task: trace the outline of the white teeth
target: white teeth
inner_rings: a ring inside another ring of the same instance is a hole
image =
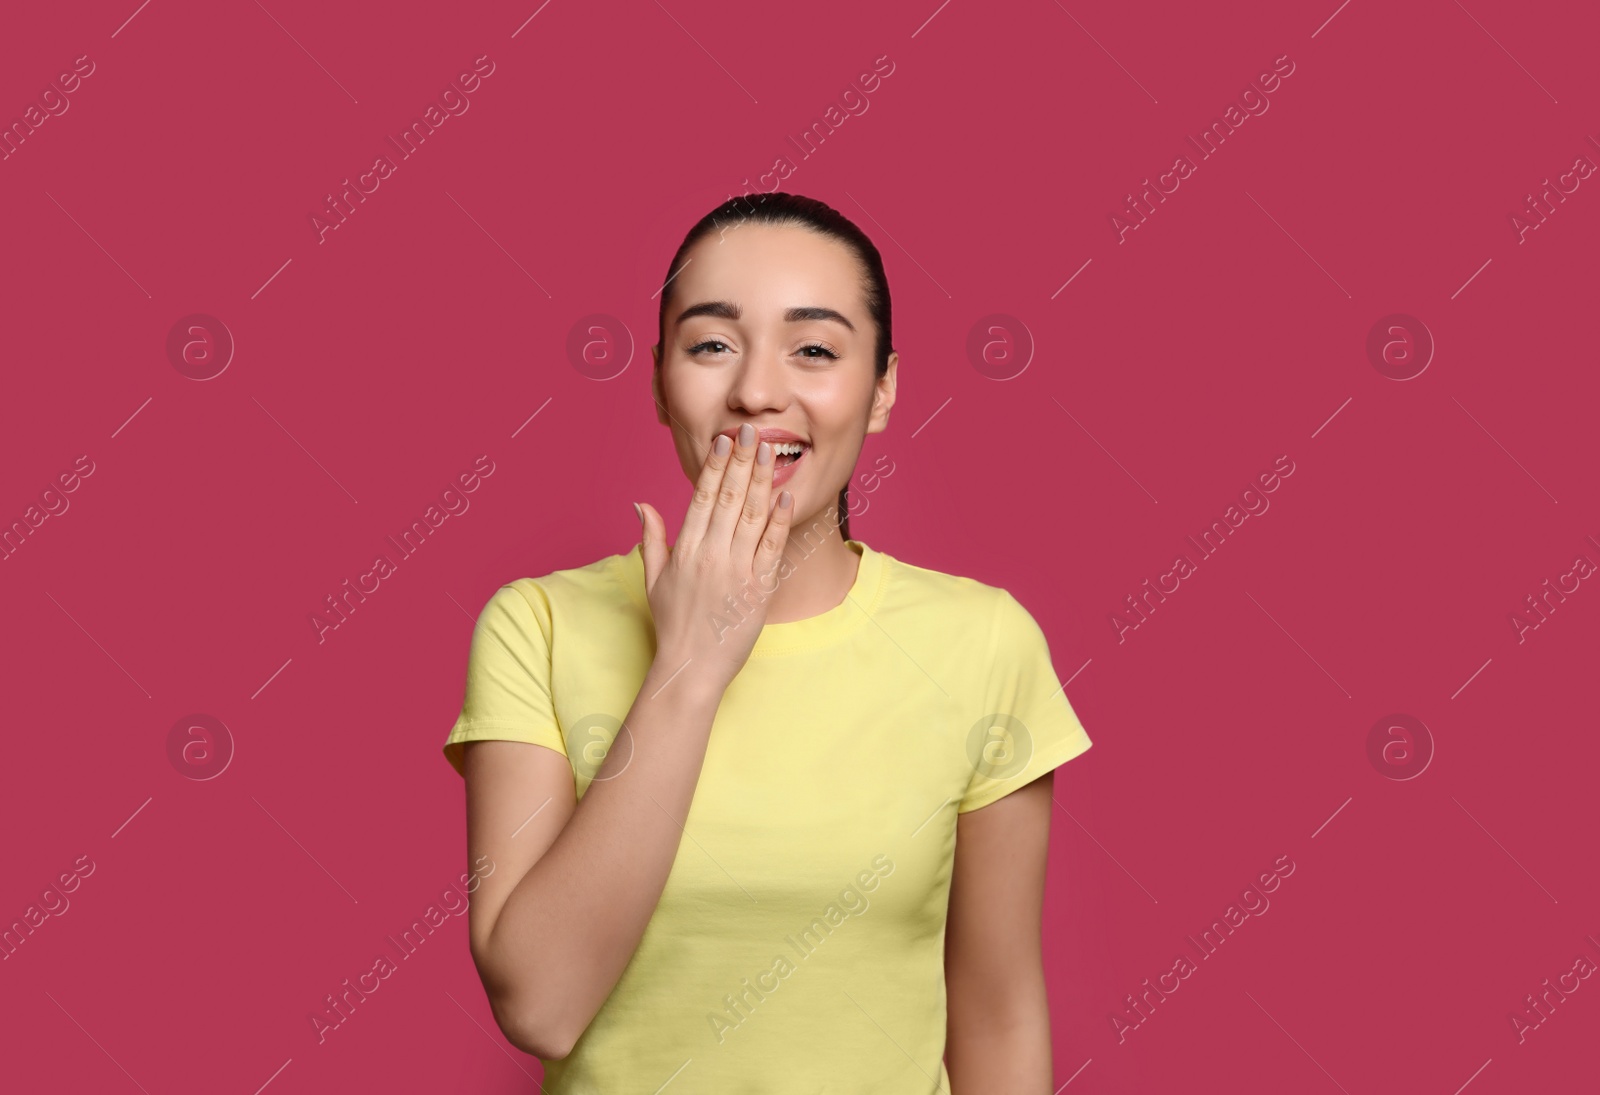
[[[772,452],[776,455],[797,455],[801,453],[806,446],[802,443],[798,442],[781,442],[779,443],[772,443]]]

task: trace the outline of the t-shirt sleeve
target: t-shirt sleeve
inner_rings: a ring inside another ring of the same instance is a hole
[[[551,610],[542,590],[530,581],[502,585],[491,597],[477,617],[471,640],[463,705],[443,747],[444,755],[458,773],[464,775],[464,744],[480,740],[515,740],[541,745],[566,755],[566,747],[552,703]]]
[[[983,691],[983,717],[967,730],[966,753],[974,773],[957,811],[962,814],[994,802],[1085,752],[1092,744],[1065,695],[1055,671],[1045,635],[1029,612],[1008,592],[1001,589],[989,638],[988,675]]]

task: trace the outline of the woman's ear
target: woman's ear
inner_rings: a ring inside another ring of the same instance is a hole
[[[665,403],[661,385],[661,348],[659,343],[652,347],[653,367],[651,386],[658,422],[663,425],[668,425],[668,419],[665,409]]]
[[[867,434],[881,432],[886,428],[890,411],[895,402],[898,358],[898,352],[892,352],[888,359],[885,375],[877,379],[874,394],[874,398],[868,425]]]

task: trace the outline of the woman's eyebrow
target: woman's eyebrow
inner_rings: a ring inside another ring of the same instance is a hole
[[[707,316],[735,321],[741,318],[742,310],[738,303],[718,300],[698,303],[684,309],[677,317],[676,323],[681,324],[688,319],[699,316]]]
[[[788,309],[785,314],[785,320],[790,323],[813,320],[830,320],[841,324],[854,334],[855,328],[845,316],[831,308],[811,306],[812,307],[796,307]]]
[[[676,322],[680,324],[693,317],[706,316],[736,321],[742,317],[742,307],[734,302],[718,300],[698,303],[685,308],[678,316]],[[835,321],[854,333],[856,328],[844,315],[834,309],[818,306],[801,306],[787,309],[783,318],[789,323],[819,320]]]

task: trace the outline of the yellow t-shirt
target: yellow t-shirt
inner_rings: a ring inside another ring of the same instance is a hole
[[[912,565],[849,539],[861,562],[846,601],[816,617],[766,625],[717,711],[685,829],[660,901],[621,979],[567,1057],[546,1062],[545,1090],[552,1095],[667,1091],[673,1095],[947,1094],[944,938],[958,814],[986,805],[1086,751],[1091,743],[1060,687],[1042,630],[1005,589]],[[492,738],[532,742],[568,756],[580,799],[635,699],[654,652],[640,547],[629,553],[501,586],[482,610],[473,633],[463,707],[443,749],[460,772],[462,743]]]

